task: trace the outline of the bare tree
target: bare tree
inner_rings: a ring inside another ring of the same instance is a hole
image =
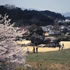
[[[15,64],[13,63],[18,64],[24,64],[25,62],[25,53],[23,49],[23,47],[22,47],[16,43],[15,39],[17,38],[15,37],[22,37],[22,33],[23,35],[25,33],[24,28],[21,32],[19,28],[15,28],[14,26],[15,25],[10,23],[11,19],[8,19],[8,17],[5,13],[4,18],[1,14],[0,17],[0,61],[6,61],[6,63],[10,64],[8,63]],[[11,66],[13,65],[10,66],[8,65],[7,69],[4,70],[12,70]]]

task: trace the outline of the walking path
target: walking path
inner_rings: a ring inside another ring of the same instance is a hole
[[[39,52],[43,52],[54,51],[58,51],[60,49],[58,47],[54,48],[48,47],[50,48],[46,47],[39,47],[38,50]],[[70,49],[70,41],[63,41],[61,42],[60,43],[60,44],[64,44],[64,49]],[[24,47],[24,50],[27,51],[27,48],[29,48],[29,51],[32,52],[33,48],[33,46],[28,46],[28,47]]]
[[[60,49],[58,47],[54,48],[48,47],[39,47],[38,50],[39,52],[43,52],[54,51],[58,51]],[[64,44],[64,49],[69,49],[70,47],[70,41],[64,41],[60,42],[60,44]],[[28,40],[22,40],[24,41],[19,41],[16,43],[21,44],[28,44],[32,42]],[[24,47],[24,51],[27,51],[27,48],[31,53],[33,50],[33,46],[26,46],[28,47]]]

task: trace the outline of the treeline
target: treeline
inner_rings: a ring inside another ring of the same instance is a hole
[[[66,18],[59,13],[52,12],[47,10],[45,11],[29,10],[25,9],[27,10],[23,10],[20,8],[8,5],[9,6],[0,6],[0,14],[4,15],[6,12],[9,16],[9,18],[11,18],[15,23],[16,21],[16,26],[29,25],[33,24],[42,25],[49,25],[50,23],[50,25],[54,24],[54,20],[58,19],[59,20],[63,20]]]

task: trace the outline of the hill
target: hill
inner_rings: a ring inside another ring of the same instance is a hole
[[[70,17],[70,12],[68,12],[66,13],[62,14],[66,17]]]
[[[63,14],[65,18],[65,19],[69,19],[70,21],[70,12],[65,13]]]
[[[22,10],[22,9],[14,6],[8,5],[4,5],[6,6],[0,6],[0,14],[4,15],[6,12],[9,16],[9,18],[10,18],[15,22],[16,22],[17,27],[18,26],[27,25],[35,24],[40,25],[47,25],[51,24],[52,25],[53,24],[55,19],[57,19],[61,20],[59,19],[63,20],[66,18],[59,13],[52,12],[47,10],[45,11],[29,10],[25,9],[27,10]]]

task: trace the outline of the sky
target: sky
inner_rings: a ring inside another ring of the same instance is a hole
[[[63,13],[70,12],[70,0],[0,0],[0,5],[11,4],[9,5],[14,5],[18,7],[24,8],[25,9],[29,9],[42,10],[49,10],[54,12]]]

